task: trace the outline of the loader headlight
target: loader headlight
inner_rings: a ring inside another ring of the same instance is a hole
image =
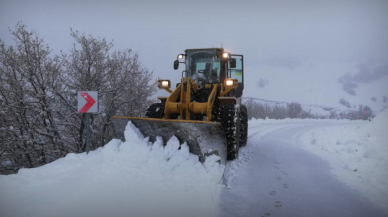
[[[231,87],[235,85],[235,80],[231,79],[226,79],[225,82],[225,86],[227,87]]]
[[[179,54],[178,57],[178,59],[183,59],[183,54]]]
[[[171,87],[171,83],[170,80],[158,80],[158,87],[161,88],[170,88]]]
[[[228,58],[229,54],[225,52],[223,54],[223,58]]]

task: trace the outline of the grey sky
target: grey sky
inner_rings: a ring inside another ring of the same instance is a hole
[[[9,1],[0,0],[0,38],[9,45],[12,41],[7,27],[13,28],[20,20],[30,29],[35,29],[56,54],[59,50],[68,51],[73,41],[70,35],[70,28],[98,37],[104,37],[108,40],[114,40],[115,49],[129,48],[139,53],[141,62],[148,68],[155,71],[155,75],[163,78],[172,77],[174,72],[172,65],[176,55],[187,48],[220,47],[222,42],[224,48],[233,53],[244,54],[247,66],[256,64],[265,58],[273,56],[286,56],[302,59],[316,60],[320,59],[339,60],[355,60],[359,61],[373,59],[384,61],[388,60],[388,0],[352,1],[339,0],[327,1],[273,1],[268,0],[232,1],[228,0],[220,1],[201,0],[183,1],[158,1],[154,0],[126,1],[49,1],[39,0],[23,1],[19,0]]]

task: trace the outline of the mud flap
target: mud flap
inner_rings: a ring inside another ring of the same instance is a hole
[[[224,165],[226,164],[227,154],[227,146],[225,132],[221,124],[217,122],[213,122],[178,120],[171,120],[151,118],[120,117],[119,117],[112,117],[111,119],[114,125],[118,138],[125,142],[124,132],[129,120],[133,123],[145,137],[149,137],[150,142],[155,142],[157,136],[161,137],[165,146],[167,142],[172,136],[177,137],[181,144],[185,142],[187,143],[190,152],[198,156],[200,161],[203,163],[207,156],[215,154],[221,157],[220,163]]]

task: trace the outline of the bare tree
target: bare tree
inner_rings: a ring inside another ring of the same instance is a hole
[[[74,39],[74,44],[68,56],[64,54],[62,57],[65,63],[66,75],[63,79],[66,86],[65,91],[57,91],[56,94],[61,98],[63,105],[68,107],[67,112],[69,118],[65,121],[67,135],[71,137],[77,153],[85,150],[86,114],[77,114],[75,111],[75,105],[77,91],[98,91],[99,97],[99,113],[93,115],[91,119],[92,125],[93,136],[91,140],[92,148],[101,147],[114,136],[114,129],[109,117],[116,115],[138,116],[143,115],[148,105],[147,98],[151,96],[155,93],[155,85],[151,83],[153,73],[144,68],[138,60],[138,55],[133,53],[131,50],[117,51],[112,52],[113,42],[108,43],[105,39],[94,38],[92,35],[86,36],[76,31],[71,31],[71,35]],[[66,95],[71,97],[66,99]]]
[[[71,35],[74,40],[74,45],[67,56],[64,52],[60,57],[51,55],[49,46],[45,44],[35,31],[27,31],[23,24],[18,23],[14,31],[10,30],[15,42],[15,46],[7,46],[0,40],[0,170],[1,174],[15,173],[21,167],[31,168],[45,164],[61,157],[70,152],[81,152],[85,150],[85,141],[86,121],[85,114],[77,114],[77,92],[94,90],[99,92],[99,112],[91,117],[93,136],[91,142],[93,148],[101,147],[114,137],[114,132],[110,117],[114,115],[142,116],[148,105],[148,98],[155,93],[156,88],[152,78],[153,73],[142,66],[138,59],[138,55],[129,50],[117,51],[111,51],[113,44],[101,39],[71,31]]]
[[[302,110],[298,116],[300,117],[298,118],[304,119],[311,118],[315,118],[315,117],[312,113],[311,115],[311,110],[308,111]]]
[[[339,117],[337,113],[335,112],[337,111],[330,111],[330,114],[328,118],[331,119],[337,119]]]
[[[15,42],[15,47],[12,46],[6,47],[3,41],[0,41],[0,72],[1,80],[0,91],[1,115],[1,125],[3,126],[2,139],[0,150],[0,159],[6,159],[9,165],[17,165],[23,167],[36,167],[52,161],[65,154],[66,152],[63,141],[56,122],[55,109],[56,111],[55,98],[52,89],[53,84],[61,72],[61,63],[58,57],[50,57],[50,51],[49,46],[44,44],[43,40],[39,37],[35,31],[28,32],[23,24],[18,23],[14,31],[10,30]]]
[[[245,102],[246,108],[247,106],[248,114],[248,118],[249,120],[253,118],[258,119],[265,119],[266,117],[266,107],[263,105],[259,103],[256,103],[254,100],[250,99],[249,100]]]
[[[292,118],[296,118],[301,111],[303,110],[300,103],[294,102],[292,102],[287,104],[287,112],[289,117]]]

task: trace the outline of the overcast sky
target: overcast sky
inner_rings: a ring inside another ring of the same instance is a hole
[[[266,58],[276,56],[283,56],[297,58],[303,60],[328,60],[361,61],[373,59],[383,61],[388,60],[388,0],[348,1],[344,0],[322,1],[285,1],[265,0],[233,1],[229,0],[219,1],[208,0],[174,1],[168,0],[90,1],[74,1],[14,0],[10,1],[0,0],[0,37],[7,45],[11,45],[11,37],[8,31],[8,27],[14,28],[19,20],[30,30],[35,29],[55,53],[69,50],[73,42],[70,36],[70,28],[98,37],[104,37],[115,44],[114,49],[124,49],[129,48],[138,53],[144,66],[154,71],[156,76],[167,78],[178,72],[173,70],[173,59],[186,48],[220,47],[222,42],[224,48],[229,52],[245,55],[245,66],[254,65]]]

